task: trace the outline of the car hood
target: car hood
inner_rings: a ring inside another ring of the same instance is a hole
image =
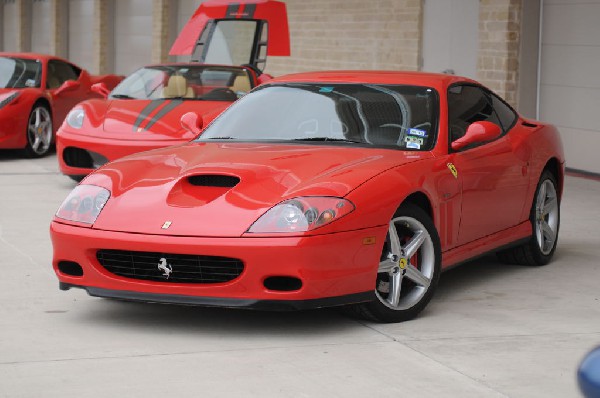
[[[131,139],[150,140],[179,140],[183,139],[190,140],[196,135],[183,129],[180,123],[181,116],[188,112],[195,112],[206,120],[212,119],[232,103],[224,101],[173,100],[111,100],[104,109],[103,121],[101,129],[96,129],[98,136],[104,138],[133,140]]]
[[[300,196],[330,196],[343,197],[371,178],[391,168],[433,156],[427,152],[404,152],[396,150],[317,145],[218,143],[195,143],[137,154],[108,164],[88,177],[83,183],[103,186],[111,191],[111,197],[93,227],[98,229],[138,233],[195,236],[239,237],[267,210],[283,200]],[[170,224],[168,228],[162,229],[166,222]]]

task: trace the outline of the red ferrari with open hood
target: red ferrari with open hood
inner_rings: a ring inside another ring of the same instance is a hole
[[[172,46],[171,55],[190,55],[193,62],[185,63],[152,65],[140,69],[127,78],[113,91],[103,90],[106,98],[84,102],[72,111],[59,131],[57,138],[57,150],[60,170],[77,181],[105,163],[136,152],[188,142],[196,136],[199,131],[189,132],[181,127],[180,120],[183,114],[194,111],[205,125],[233,102],[262,82],[268,81],[271,77],[262,73],[268,55],[289,55],[289,37],[285,4],[277,1],[224,2],[219,0],[202,3]]]
[[[565,158],[558,133],[554,126],[522,118],[496,94],[474,81],[456,76],[420,73],[338,71],[284,76],[260,86],[228,108],[195,140],[185,145],[151,151],[116,160],[89,175],[63,202],[50,226],[54,250],[53,266],[63,289],[82,288],[94,296],[153,302],[268,309],[293,309],[346,305],[367,318],[387,323],[414,318],[430,301],[442,270],[487,252],[496,252],[503,261],[542,266],[551,260],[557,245]],[[182,123],[193,128],[193,114],[187,114]]]

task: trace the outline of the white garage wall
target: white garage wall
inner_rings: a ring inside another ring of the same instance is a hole
[[[600,109],[600,27],[598,21],[600,17],[600,0],[545,0],[543,4],[540,99],[540,119],[553,123],[559,128],[565,148],[567,167],[596,173],[600,173],[600,160],[597,155],[600,145],[600,126],[597,121],[597,114]]]
[[[17,51],[17,8],[15,2],[4,2],[3,10],[2,15],[2,50],[6,52],[13,52]]]
[[[92,70],[93,66],[93,28],[94,0],[69,0],[68,4],[69,8],[68,12],[69,16],[68,21],[68,42],[67,46],[69,59],[76,64],[90,71],[96,72]]]
[[[51,28],[49,14],[50,16],[51,7],[49,0],[35,0],[32,2],[32,6],[31,13],[32,11],[31,40],[31,51],[45,54],[50,53],[50,37],[49,33]]]
[[[114,64],[115,68],[114,72],[118,74],[128,75],[138,68],[151,63],[152,57],[152,46],[153,42],[152,38],[153,22],[152,14],[153,10],[152,3],[147,0],[119,0],[115,2],[115,19]]]
[[[422,70],[430,72],[440,73],[446,70],[453,70],[455,74],[477,79],[477,56],[479,32],[479,0],[428,0],[424,2],[423,33],[423,61]]]
[[[171,33],[171,40],[169,44],[169,49],[178,34],[182,29],[202,2],[202,0],[179,0],[173,3],[177,5],[177,10],[174,23],[174,29]],[[187,62],[190,60],[190,56],[177,56],[175,57],[170,57],[172,61],[179,62]]]

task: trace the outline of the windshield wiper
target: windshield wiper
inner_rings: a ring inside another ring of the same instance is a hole
[[[296,141],[314,141],[325,142],[329,141],[334,142],[339,142],[354,143],[361,144],[365,142],[363,142],[352,140],[342,138],[322,137],[309,137],[305,138],[297,138],[293,140]]]
[[[203,139],[218,140],[228,140],[237,139],[236,137],[224,136],[222,137],[213,137],[205,138]]]
[[[113,94],[109,97],[113,98],[118,99],[135,99],[135,98],[125,94]]]

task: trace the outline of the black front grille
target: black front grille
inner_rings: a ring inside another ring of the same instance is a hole
[[[102,249],[97,252],[97,258],[100,264],[108,271],[116,275],[133,279],[177,283],[217,283],[230,281],[238,277],[243,272],[243,264],[241,260],[232,258],[209,256],[178,254],[172,254],[153,252],[144,252],[113,250]]]

